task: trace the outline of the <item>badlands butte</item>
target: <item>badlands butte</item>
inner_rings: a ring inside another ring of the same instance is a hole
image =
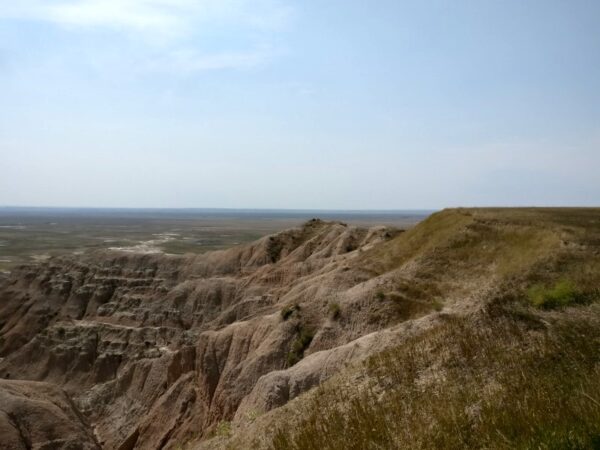
[[[386,227],[365,228],[315,220],[249,244],[198,255],[139,254],[104,250],[59,257],[14,269],[0,286],[0,449],[366,449],[425,448],[600,448],[600,209],[450,209],[436,213],[407,231]]]

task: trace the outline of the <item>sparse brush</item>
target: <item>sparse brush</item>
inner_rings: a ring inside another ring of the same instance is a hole
[[[329,306],[329,315],[332,320],[336,320],[340,318],[341,316],[341,308],[339,304],[337,303],[331,303]]]
[[[292,343],[290,350],[287,355],[287,366],[290,367],[294,365],[298,362],[304,357],[304,353],[311,343],[314,336],[314,330],[308,327],[304,326],[300,326],[297,337],[295,339]]]
[[[221,421],[217,426],[215,430],[215,436],[222,437],[227,437],[231,436],[232,430],[231,422],[227,421]]]
[[[296,311],[300,311],[301,308],[299,304],[293,304],[295,305],[290,305],[286,306],[282,309],[280,313],[283,320],[285,321],[289,319]]]

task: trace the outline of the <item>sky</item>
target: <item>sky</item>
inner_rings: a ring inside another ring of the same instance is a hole
[[[454,206],[600,206],[600,3],[596,0],[457,0],[451,1],[405,0],[0,0],[0,206],[288,208],[299,209],[435,209]]]

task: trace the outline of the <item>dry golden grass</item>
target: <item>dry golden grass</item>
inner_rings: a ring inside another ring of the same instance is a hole
[[[365,368],[371,379],[369,386],[359,392],[330,382],[323,385],[310,403],[304,406],[303,419],[292,429],[281,425],[272,443],[274,449],[311,449],[480,448],[591,448],[600,444],[600,309],[595,305],[577,314],[545,318],[546,326],[535,317],[516,321],[514,315],[488,311],[476,320],[449,317],[442,326],[399,347],[371,358]]]

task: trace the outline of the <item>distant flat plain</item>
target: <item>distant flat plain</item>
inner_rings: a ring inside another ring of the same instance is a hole
[[[385,225],[408,229],[434,212],[427,210],[363,211],[212,209],[125,209],[0,207],[0,272],[8,272],[17,265],[43,260],[55,255],[80,253],[91,250],[116,248],[133,252],[181,254],[198,253],[225,248],[255,240],[263,236],[296,226],[312,218],[340,221],[345,223],[364,226]]]

